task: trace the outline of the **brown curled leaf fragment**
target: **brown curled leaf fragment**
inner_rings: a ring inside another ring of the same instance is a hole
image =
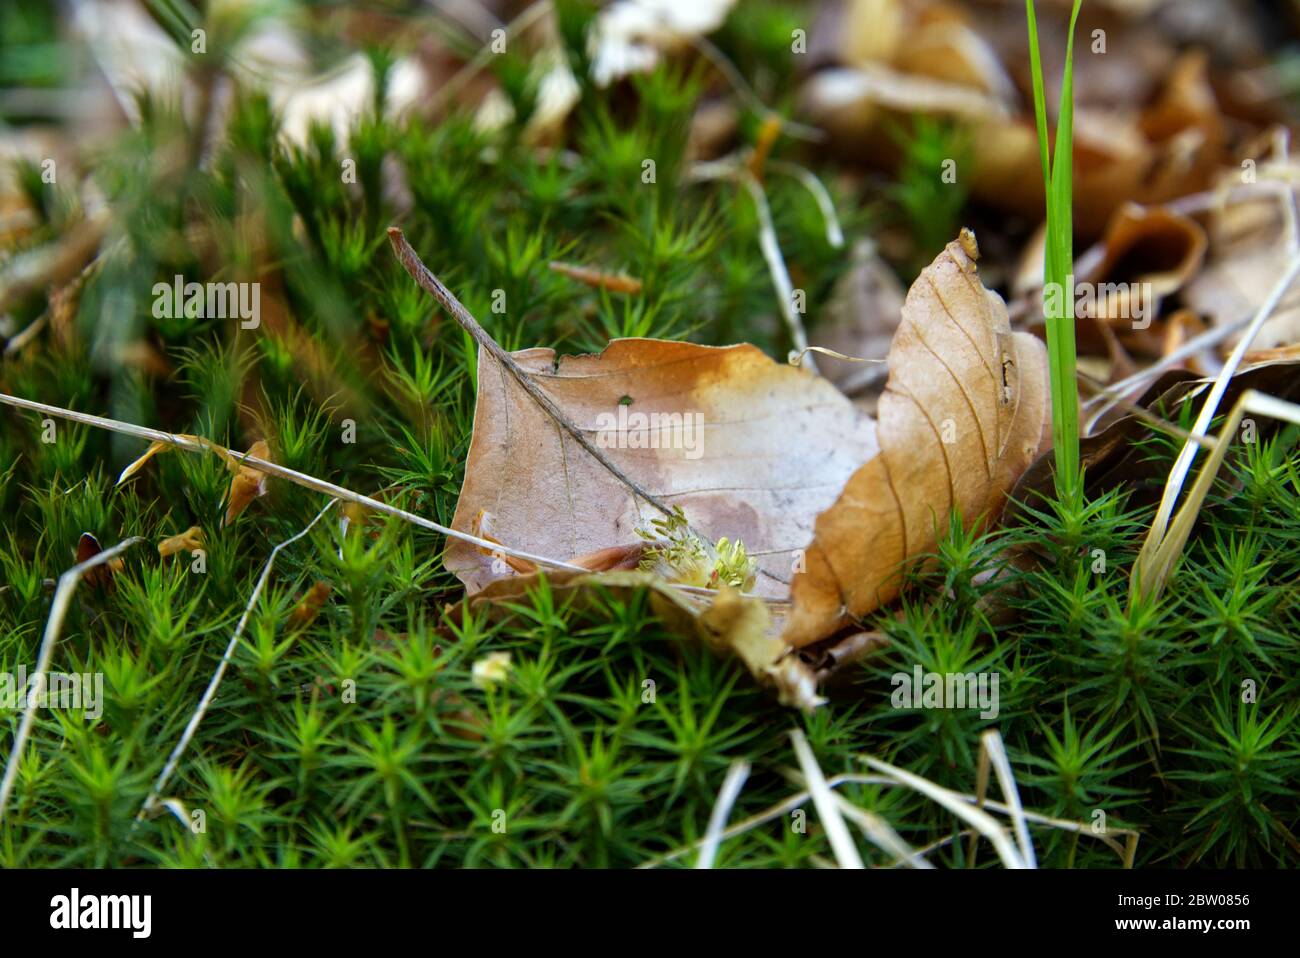
[[[589,267],[568,264],[558,261],[553,261],[548,264],[551,270],[592,288],[633,295],[639,294],[643,288],[642,280],[624,274],[608,272]]]
[[[228,507],[223,525],[229,525],[243,512],[252,501],[266,494],[266,478],[265,474],[241,461],[242,457],[237,454],[226,453],[228,467],[236,473],[232,479],[228,496]],[[245,455],[265,460],[270,460],[269,445],[263,440],[258,440]]]
[[[144,453],[125,468],[119,476],[116,484],[120,485],[136,474],[158,453],[170,450],[170,445],[159,440],[151,443]]]
[[[332,590],[331,583],[324,581],[317,581],[303,596],[289,615],[289,628],[294,629],[303,628],[311,624],[316,618]]]
[[[196,525],[177,535],[165,539],[157,546],[160,557],[164,558],[181,553],[191,553],[204,548],[205,544],[203,531],[201,527]]]

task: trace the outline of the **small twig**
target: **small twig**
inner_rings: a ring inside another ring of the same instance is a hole
[[[33,725],[38,701],[45,688],[47,671],[75,589],[87,571],[107,563],[135,544],[145,541],[143,537],[130,537],[67,570],[60,576],[51,606],[31,683],[25,710],[16,735],[13,741],[0,790],[0,823],[2,823],[26,743]]]
[[[643,284],[641,280],[624,274],[611,273],[590,267],[569,264],[559,261],[551,261],[548,266],[551,270],[592,288],[634,295],[642,292]]]
[[[170,754],[151,791],[136,816],[132,829],[152,810],[178,765],[181,757],[197,730],[198,726],[207,712],[216,694],[248,621],[269,577],[274,562],[281,550],[305,537],[316,524],[339,500],[331,499],[301,531],[275,546],[263,567],[261,574],[247,603],[215,672],[182,735]]]
[[[388,227],[388,236],[398,260],[415,281],[441,304],[482,349],[489,353],[498,364],[507,370],[526,393],[565,431],[588,453],[636,494],[667,516],[673,516],[672,509],[626,474],[570,420],[551,398],[487,332],[449,289],[424,265],[399,228]]]
[[[7,341],[2,355],[7,358],[15,355],[27,346],[45,327],[49,321],[50,314],[48,309]]]
[[[711,868],[717,852],[728,817],[750,772],[750,762],[743,760],[737,760],[731,764],[721,787],[718,798],[712,811],[704,839],[696,865],[696,869],[707,869]]]

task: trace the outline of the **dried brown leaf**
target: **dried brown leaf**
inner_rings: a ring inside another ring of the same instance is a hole
[[[1100,259],[1093,268],[1079,271],[1078,281],[1093,285],[1098,292],[1080,313],[1114,324],[1126,324],[1144,318],[1155,318],[1164,299],[1181,289],[1201,269],[1207,246],[1206,232],[1194,220],[1160,207],[1146,207],[1126,202],[1112,217],[1101,242]]]
[[[453,526],[557,560],[596,556],[617,566],[634,555],[622,547],[659,516],[651,505],[632,491],[629,479],[660,501],[681,507],[695,533],[711,541],[740,541],[759,562],[752,593],[767,600],[762,631],[752,627],[758,613],[714,592],[713,617],[744,619],[741,639],[724,625],[725,647],[805,705],[812,691],[797,692],[807,675],[773,650],[827,638],[897,594],[899,566],[932,550],[953,507],[972,525],[1000,514],[1005,493],[1045,444],[1049,426],[1045,349],[1034,336],[1011,332],[1004,303],[979,283],[974,236],[966,231],[925,270],[909,294],[889,357],[891,373],[877,426],[821,377],[770,360],[750,345],[721,348],[647,340],[616,340],[599,355],[560,358],[544,348],[517,352],[512,357],[564,417],[601,446],[620,476],[579,445],[486,350],[481,351],[473,439]],[[475,546],[454,542],[445,560],[475,600],[517,595],[537,578]],[[616,572],[615,579],[565,572],[558,581],[591,586],[633,574]],[[650,415],[675,417],[678,433],[659,431]],[[674,601],[688,608],[702,599],[676,590]],[[708,629],[711,618],[697,615],[691,629]]]
[[[706,538],[740,540],[759,560],[757,594],[785,597],[796,552],[808,543],[816,514],[831,503],[851,473],[877,450],[871,420],[826,381],[806,371],[773,361],[753,346],[712,347],[642,339],[622,339],[595,355],[557,358],[551,349],[529,349],[512,356],[576,426],[594,439],[613,463],[658,499],[682,508],[694,530]],[[481,512],[491,514],[491,535],[513,548],[565,560],[640,541],[637,532],[660,514],[571,439],[485,350],[480,352],[474,431],[453,527],[471,533]],[[445,562],[472,594],[514,571],[472,545],[451,543]],[[651,430],[652,414],[679,428]]]
[[[792,610],[783,637],[798,647],[821,639],[894,598],[901,585],[900,573],[908,562],[933,550],[953,508],[968,526],[1000,515],[1006,493],[1047,443],[1050,421],[1045,347],[1031,335],[1011,332],[1004,302],[981,285],[975,264],[978,253],[969,233],[950,244],[913,284],[903,308],[903,317],[890,354],[890,377],[879,405],[879,454],[856,471],[833,506],[819,516],[805,571],[795,577],[791,591]]]

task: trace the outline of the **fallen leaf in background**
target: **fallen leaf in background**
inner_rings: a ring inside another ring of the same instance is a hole
[[[1123,485],[1134,490],[1138,501],[1159,498],[1168,476],[1168,464],[1147,455],[1137,442],[1154,434],[1155,426],[1132,414],[1116,409],[1100,428],[1080,440],[1081,464],[1085,470],[1085,493],[1092,499]],[[1300,394],[1300,362],[1285,357],[1242,368],[1231,378],[1220,405],[1231,407],[1244,390],[1251,389],[1293,402]],[[1197,401],[1214,382],[1186,370],[1178,369],[1165,372],[1133,402],[1166,421],[1177,421],[1182,404]],[[1054,494],[1053,457],[1044,453],[1023,473],[1012,492],[1004,521],[1017,521],[1025,505],[1037,507]],[[1261,439],[1279,426],[1275,421],[1260,419]]]
[[[1267,199],[1258,204],[1241,204],[1242,208],[1234,211],[1230,221],[1211,231],[1210,256],[1204,269],[1189,282],[1181,299],[1193,311],[1210,319],[1214,325],[1227,325],[1253,316],[1264,303],[1270,290],[1296,253],[1290,249],[1281,217],[1277,213],[1277,199]],[[1293,284],[1251,342],[1251,349],[1267,350],[1300,342],[1300,286]],[[1230,340],[1222,348],[1229,349],[1235,340]]]
[[[1201,50],[1192,50],[1182,55],[1173,66],[1158,97],[1142,114],[1140,122],[1143,133],[1157,148],[1157,160],[1147,175],[1143,195],[1148,202],[1162,201],[1206,188],[1228,158],[1228,137],[1225,120],[1210,81],[1207,54]]]
[[[1127,202],[1113,215],[1101,242],[1101,257],[1095,267],[1084,268],[1083,264],[1076,264],[1076,282],[1091,284],[1097,288],[1093,302],[1081,313],[1115,325],[1121,331],[1131,323],[1154,319],[1159,313],[1163,299],[1181,289],[1200,270],[1207,246],[1205,231],[1194,220],[1159,207],[1148,208]]]
[[[1050,423],[1045,346],[1031,334],[1011,333],[1004,301],[979,283],[973,237],[965,231],[961,241],[950,243],[910,288],[890,355],[890,377],[879,403],[879,454],[854,474],[835,503],[817,518],[815,538],[807,551],[806,570],[795,577],[791,590],[792,609],[783,637],[797,647],[822,639],[849,623],[850,617],[866,615],[897,596],[905,563],[934,549],[951,509],[957,509],[968,528],[999,516],[1012,485],[1049,442]]]
[[[1009,107],[1015,103],[1017,96],[1016,87],[994,50],[982,35],[973,28],[966,12],[954,5],[947,3],[920,8],[914,27],[903,32],[895,49],[893,65],[902,72],[931,78],[979,90],[997,102]]]
[[[821,71],[811,78],[801,95],[802,111],[810,121],[830,132],[833,138],[853,144],[859,156],[865,151],[880,160],[893,154],[880,124],[892,111],[897,114],[921,113],[989,120],[1007,120],[1007,111],[998,101],[977,90],[949,82],[904,74],[881,65],[867,65],[853,68],[833,68]]]
[[[1125,337],[1125,344],[1131,346],[1134,335],[1145,345],[1146,335],[1159,317],[1165,299],[1182,290],[1202,268],[1208,243],[1205,231],[1195,220],[1160,206],[1146,207],[1127,202],[1113,214],[1100,241],[1075,262],[1076,318],[1080,320],[1079,345],[1080,353],[1115,355],[1115,334]],[[1030,318],[1029,329],[1042,334],[1044,309],[1042,281],[1043,232],[1039,231],[1026,249],[1013,287],[1019,292],[1016,311]],[[1085,321],[1096,320],[1096,328]]]
[[[878,254],[874,242],[864,240],[855,244],[851,252],[849,268],[837,282],[821,318],[809,333],[810,343],[846,355],[866,359],[885,359],[899,322],[905,291],[893,271]],[[884,380],[881,365],[831,361],[820,364],[823,374],[848,396],[857,396],[870,385]],[[866,411],[874,412],[874,400]]]
[[[828,132],[831,145],[853,162],[890,169],[899,159],[886,134],[887,123],[907,123],[913,114],[947,117],[954,122],[970,146],[968,168],[963,173],[974,197],[995,208],[1037,220],[1044,214],[1037,135],[1031,111],[1027,42],[1022,5],[1007,5],[1006,13],[924,0],[843,0],[819,15],[811,45],[816,54],[800,100],[808,119]],[[1156,203],[1207,188],[1232,156],[1234,143],[1258,130],[1264,117],[1283,118],[1278,92],[1262,90],[1249,109],[1230,116],[1231,100],[1215,92],[1232,76],[1213,76],[1207,53],[1179,42],[1175,34],[1125,10],[1122,18],[1085,3],[1080,22],[1077,70],[1074,140],[1074,225],[1079,236],[1096,236],[1123,202]],[[1040,30],[1062,34],[1069,4],[1039,10]],[[1060,76],[1060,65],[1048,60],[1047,75]],[[1048,87],[1048,101],[1055,103],[1060,90]],[[1243,48],[1237,63],[1249,57]]]
[[[1168,356],[1208,330],[1206,322],[1192,310],[1182,309],[1170,316],[1163,324],[1160,357]],[[1197,375],[1210,376],[1215,375],[1222,364],[1213,354],[1213,349],[1207,348],[1183,361],[1183,366]],[[1279,357],[1257,356],[1247,352],[1242,361],[1248,365]]]
[[[1261,350],[1251,350],[1244,354],[1242,362],[1246,365],[1268,363],[1280,360],[1292,362],[1300,362],[1300,344],[1291,345]]]

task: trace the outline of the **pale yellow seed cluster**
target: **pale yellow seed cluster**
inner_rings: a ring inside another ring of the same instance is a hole
[[[672,515],[652,520],[650,529],[637,529],[638,535],[655,543],[646,548],[640,563],[640,569],[659,575],[672,582],[710,588],[727,585],[747,592],[753,585],[757,569],[756,561],[748,555],[743,542],[721,538],[714,546],[693,533],[680,507],[675,507]]]

